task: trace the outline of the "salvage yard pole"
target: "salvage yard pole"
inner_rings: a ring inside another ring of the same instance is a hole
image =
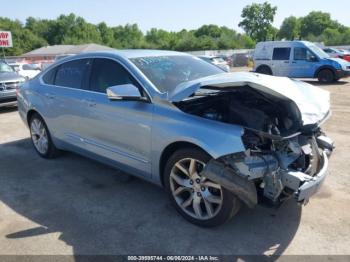
[[[6,63],[5,50],[4,52],[4,47],[2,45],[2,48],[3,58]]]

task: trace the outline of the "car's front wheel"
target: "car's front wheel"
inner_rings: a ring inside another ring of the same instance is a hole
[[[167,163],[165,169],[165,186],[169,195],[171,200],[180,214],[190,222],[200,226],[210,227],[219,225],[226,222],[238,212],[240,205],[239,199],[220,185],[204,177],[201,173],[206,163],[210,160],[210,156],[201,150],[189,148],[176,151],[170,158]]]
[[[58,155],[59,151],[55,146],[52,141],[49,131],[43,119],[37,114],[33,114],[35,115],[32,115],[29,121],[30,133],[32,142],[34,146],[34,147],[40,156],[46,158],[53,158]]]
[[[335,81],[335,77],[333,72],[329,69],[322,69],[318,74],[317,76],[320,83],[327,84],[331,83]]]

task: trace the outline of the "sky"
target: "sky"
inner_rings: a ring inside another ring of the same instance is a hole
[[[52,1],[48,0],[9,0],[11,1],[0,0],[1,12],[0,16],[4,16],[24,22],[27,17],[32,16],[38,18],[55,18],[62,14],[74,13],[85,18],[88,22],[96,24],[100,22],[106,22],[108,26],[124,25],[127,23],[137,23],[144,33],[151,28],[159,28],[171,31],[178,31],[182,29],[194,29],[199,27],[204,24],[215,24],[221,26],[226,26],[241,32],[242,30],[237,26],[241,19],[240,15],[243,7],[254,2],[261,3],[267,1],[230,0],[140,0],[56,0]],[[299,17],[304,16],[311,11],[320,11],[329,12],[334,19],[345,25],[350,26],[350,0],[344,0],[330,1],[322,0],[269,0],[271,4],[278,7],[273,25],[278,28],[285,17],[292,15]]]

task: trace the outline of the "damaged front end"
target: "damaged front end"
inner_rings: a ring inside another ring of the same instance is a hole
[[[327,175],[328,161],[334,147],[332,142],[321,130],[320,125],[330,116],[329,94],[328,92],[302,82],[289,79],[245,73],[228,74],[224,77],[218,76],[200,81],[191,85],[189,89],[197,91],[184,99],[185,91],[180,92],[174,104],[181,110],[187,113],[212,120],[243,127],[244,133],[241,138],[246,150],[243,152],[235,153],[211,160],[206,166],[202,174],[232,192],[250,207],[256,205],[261,197],[277,204],[288,198],[293,197],[299,202],[304,203],[314,194],[315,194]]]
[[[203,171],[204,176],[220,184],[224,187],[232,192],[251,208],[258,203],[259,196],[269,199],[272,203],[277,204],[288,198],[293,197],[299,202],[306,202],[312,195],[316,193],[327,175],[328,159],[333,149],[333,142],[319,131],[309,134],[299,134],[292,137],[276,140],[270,137],[266,137],[247,130],[243,136],[243,140],[248,148],[245,152],[228,155],[215,160],[211,160]],[[251,140],[257,141],[252,145]]]

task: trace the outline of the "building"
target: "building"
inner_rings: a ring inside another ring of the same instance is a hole
[[[106,46],[90,43],[91,44],[73,45],[60,45],[46,46],[36,49],[17,57],[8,57],[7,60],[14,60],[18,62],[33,63],[41,63],[39,64],[51,63],[57,59],[70,55],[73,55],[81,53],[88,52],[108,50],[113,50],[113,48]]]

